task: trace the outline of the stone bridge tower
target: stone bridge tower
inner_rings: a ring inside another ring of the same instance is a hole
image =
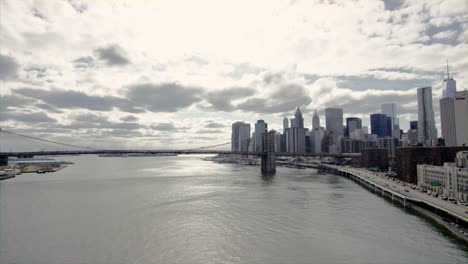
[[[272,174],[276,172],[276,165],[275,144],[274,138],[275,134],[275,132],[276,131],[272,130],[269,132],[262,133],[262,147],[263,153],[261,156],[261,172],[265,174]]]

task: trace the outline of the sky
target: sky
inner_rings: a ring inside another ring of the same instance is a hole
[[[358,1],[286,1],[154,0],[114,1],[0,0],[0,127],[6,130],[74,144],[99,148],[120,148],[143,149],[155,148],[176,149],[206,146],[230,141],[231,124],[238,120],[253,123],[263,118],[271,129],[282,131],[282,117],[292,117],[296,106],[303,111],[306,127],[311,127],[313,112],[316,108],[324,125],[324,109],[328,107],[344,108],[344,117],[356,116],[363,119],[363,125],[368,125],[370,113],[379,113],[383,103],[396,103],[402,129],[407,131],[410,120],[417,120],[416,87],[432,86],[434,111],[440,136],[439,100],[448,59],[451,74],[456,81],[458,91],[468,88],[468,0],[391,1],[366,0]],[[17,146],[30,143],[1,135],[3,147],[14,140]]]

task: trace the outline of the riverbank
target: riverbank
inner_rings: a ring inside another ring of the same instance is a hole
[[[397,202],[401,204],[405,207],[408,207],[416,211],[433,220],[437,223],[442,226],[446,229],[452,234],[461,240],[468,245],[468,231],[466,227],[459,226],[458,224],[453,222],[448,219],[431,212],[421,206],[417,202],[413,202],[407,198],[405,199],[392,199],[392,201]],[[352,180],[364,188],[369,189],[367,185],[362,181]],[[336,171],[330,171],[330,173],[340,176],[342,176],[337,169]],[[383,192],[377,191],[371,187],[370,191],[377,194]],[[373,182],[374,185],[379,186],[380,190],[385,187],[379,185],[377,182]],[[383,199],[388,198],[388,197],[382,194]],[[371,180],[366,177],[369,181]]]

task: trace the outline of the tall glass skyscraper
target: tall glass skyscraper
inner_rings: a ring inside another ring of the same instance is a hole
[[[417,89],[418,109],[418,142],[428,146],[433,145],[433,143],[437,141],[437,130],[435,124],[432,96],[432,87],[423,87]]]
[[[231,145],[231,151],[240,151],[247,152],[248,150],[249,143],[250,139],[250,124],[242,122],[236,122],[232,124]]]
[[[343,136],[344,132],[343,121],[343,109],[337,108],[326,108],[325,110],[325,114],[326,130],[331,131],[335,137],[342,136]]]

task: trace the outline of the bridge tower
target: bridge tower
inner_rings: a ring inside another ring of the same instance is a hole
[[[261,172],[265,174],[274,174],[276,171],[276,162],[275,145],[274,138],[275,132],[276,131],[272,130],[269,132],[262,133],[262,146],[263,152],[261,156]]]

